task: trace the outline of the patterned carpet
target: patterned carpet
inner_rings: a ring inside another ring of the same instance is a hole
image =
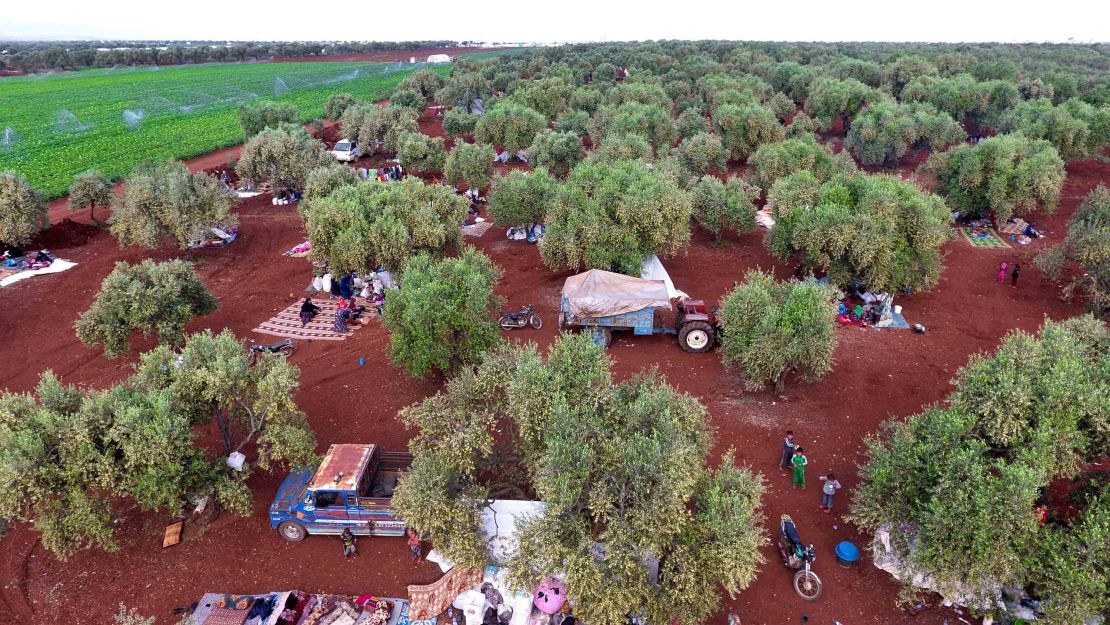
[[[339,341],[345,339],[362,326],[360,322],[348,322],[349,333],[336,333],[333,327],[337,301],[328,299],[314,299],[313,302],[321,309],[314,319],[302,328],[299,316],[301,301],[297,301],[253,330],[255,332],[280,337],[308,340],[330,340]],[[372,313],[372,306],[367,306],[367,311],[363,313],[361,320],[363,324]],[[366,301],[359,301],[359,305],[367,305]]]
[[[959,228],[964,237],[973,247],[980,248],[1008,248],[1011,246],[998,236],[993,230],[987,229],[978,229],[987,236],[980,237],[975,234],[976,229],[965,227]]]

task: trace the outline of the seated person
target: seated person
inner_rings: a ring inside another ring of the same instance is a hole
[[[838,308],[837,312],[838,316],[842,315],[846,315],[848,311],[846,303],[842,301],[838,303]]]
[[[366,306],[358,305],[354,297],[350,297],[347,301],[348,319],[356,319],[360,317],[362,313],[366,310]]]
[[[1031,224],[1027,224],[1024,232],[1025,236],[1035,239],[1039,239],[1041,236],[1040,232]]]
[[[862,306],[857,304],[849,316],[852,321],[863,321],[863,310]]]
[[[312,320],[319,312],[320,308],[314,304],[310,298],[306,297],[301,307],[299,315],[302,323],[302,327],[306,326],[308,322]]]

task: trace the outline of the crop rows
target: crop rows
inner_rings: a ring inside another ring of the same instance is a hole
[[[0,171],[13,170],[27,177],[31,184],[51,199],[65,194],[75,175],[93,168],[115,179],[126,175],[139,161],[188,158],[243,141],[237,110],[239,104],[263,98],[296,104],[306,120],[320,116],[329,93],[347,91],[362,100],[375,100],[384,97],[412,71],[412,65],[359,63],[288,63],[226,64],[107,70],[99,69],[63,74],[0,79]]]

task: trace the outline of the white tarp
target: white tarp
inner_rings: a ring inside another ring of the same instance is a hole
[[[545,506],[544,502],[521,500],[495,500],[481,510],[482,534],[487,544],[487,551],[491,561],[500,563],[504,561],[514,545],[518,522],[529,516],[537,516],[543,513]],[[447,573],[455,564],[448,560],[441,554],[433,549],[427,554],[427,559],[439,565],[442,571]]]
[[[681,298],[686,298],[689,296],[684,292],[676,289],[667,271],[656,254],[652,254],[643,261],[641,268],[641,278],[648,280],[662,280],[665,284],[668,290],[668,294],[670,299]]]
[[[562,295],[566,297],[571,315],[575,317],[598,317],[616,315],[635,311],[650,307],[670,308],[670,293],[666,284],[661,280],[647,280],[601,270],[592,270],[566,278]]]
[[[59,259],[55,259],[49,266],[38,269],[29,269],[9,276],[0,281],[0,287],[5,287],[28,278],[40,275],[63,272],[77,265],[77,263]]]

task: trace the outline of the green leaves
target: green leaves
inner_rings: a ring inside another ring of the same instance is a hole
[[[38,232],[48,225],[47,208],[41,194],[32,189],[25,178],[14,172],[2,172],[0,176],[0,240],[12,245],[22,245],[28,243]]]
[[[846,137],[845,146],[865,165],[892,165],[907,154],[911,148],[920,142],[927,143],[931,150],[940,150],[965,139],[965,134],[961,126],[946,113],[938,112],[929,105],[913,104],[899,104],[889,101],[883,101],[870,106],[856,116]]]
[[[245,136],[248,140],[267,128],[276,128],[283,124],[298,124],[302,118],[296,106],[292,104],[266,101],[261,101],[239,106],[239,113],[240,122]]]
[[[1077,289],[1085,293],[1089,303],[1096,312],[1104,312],[1110,308],[1110,190],[1101,183],[1085,197],[1069,221],[1067,235],[1060,244],[1043,252],[1036,259],[1036,264],[1054,278],[1059,278],[1064,269],[1066,262],[1071,261],[1083,268],[1083,273],[1075,277],[1063,290],[1063,295],[1070,298]]]
[[[241,151],[236,167],[238,177],[255,184],[267,179],[276,190],[304,191],[310,172],[319,167],[325,167],[334,163],[334,159],[324,150],[324,146],[299,125],[283,124],[273,128],[266,128],[250,139]]]
[[[705,176],[692,188],[692,214],[695,221],[715,236],[719,243],[726,227],[742,232],[755,229],[755,202],[759,196],[759,189],[736,177],[730,177],[726,184],[711,176]]]
[[[724,104],[713,110],[713,123],[732,159],[745,159],[752,154],[763,144],[782,141],[785,136],[785,130],[773,113],[755,102],[743,105]]]
[[[135,330],[140,330],[146,335],[156,334],[160,342],[174,347],[184,341],[184,328],[195,315],[208,315],[216,310],[218,302],[207,290],[190,263],[178,260],[156,263],[151,260],[146,260],[135,266],[121,261],[105,279],[97,296],[89,310],[83,313],[75,324],[78,338],[88,346],[103,346],[106,356],[114,358],[128,351],[131,336]]]
[[[406,133],[399,139],[398,157],[402,164],[412,172],[428,174],[442,170],[446,159],[443,139],[438,137],[434,138],[420,133]]]
[[[507,150],[512,154],[529,147],[537,133],[546,128],[547,121],[542,113],[512,101],[500,101],[478,120],[475,130],[475,138],[478,142],[492,145]]]
[[[489,194],[489,210],[494,221],[501,226],[513,226],[543,223],[548,206],[559,191],[560,184],[540,165],[532,172],[514,170],[503,176],[496,178]]]
[[[582,158],[583,150],[580,137],[573,132],[560,132],[549,130],[543,130],[535,135],[533,142],[527,149],[529,160],[534,166],[546,168],[558,177],[565,177],[569,172]]]
[[[465,183],[468,188],[480,188],[488,185],[493,174],[493,167],[494,151],[492,146],[487,144],[459,142],[450,152],[447,157],[444,172],[447,183],[454,185]]]

